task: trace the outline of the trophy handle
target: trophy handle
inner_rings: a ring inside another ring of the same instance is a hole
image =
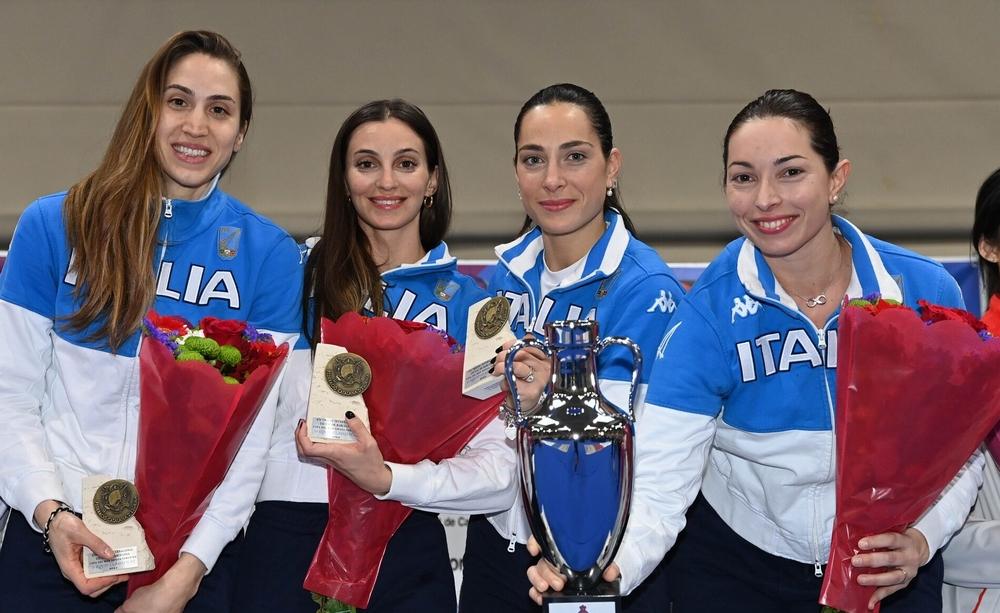
[[[622,411],[634,425],[635,421],[635,397],[640,374],[642,370],[642,358],[641,351],[637,344],[627,338],[621,337],[606,337],[599,342],[596,354],[598,355],[611,345],[620,345],[626,347],[632,352],[633,358],[633,365],[631,381],[629,391],[627,409]],[[605,397],[602,391],[598,387],[598,392],[603,400],[612,406],[617,406]]]
[[[552,359],[552,349],[546,344],[533,338],[526,340],[521,340],[511,346],[506,357],[504,373],[514,402],[514,415],[515,423],[519,424],[522,423],[524,416],[522,412],[520,395],[517,390],[516,382],[517,380],[513,373],[513,368],[515,355],[521,350],[530,347],[536,348],[544,353],[548,359]],[[551,380],[543,389],[542,393],[536,406],[542,406],[547,400],[551,393]]]

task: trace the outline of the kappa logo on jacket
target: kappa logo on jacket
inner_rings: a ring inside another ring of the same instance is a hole
[[[645,312],[651,313],[658,310],[664,313],[673,313],[676,309],[676,302],[671,292],[661,289],[659,295]]]
[[[754,299],[745,294],[742,298],[738,297],[734,298],[734,305],[731,311],[731,323],[735,323],[736,317],[745,318],[751,315],[755,315],[760,307],[760,303]]]

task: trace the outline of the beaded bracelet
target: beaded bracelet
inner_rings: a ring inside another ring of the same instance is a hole
[[[51,554],[51,550],[49,542],[50,529],[53,521],[58,514],[65,511],[72,512],[72,508],[64,503],[60,503],[58,507],[51,512],[45,524],[43,531],[43,535],[44,551]]]

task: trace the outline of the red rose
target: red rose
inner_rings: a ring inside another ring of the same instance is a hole
[[[158,329],[181,336],[187,334],[190,328],[190,323],[183,318],[178,316],[168,316],[160,315],[151,310],[147,314],[147,319]]]
[[[282,353],[272,340],[259,340],[252,343],[248,343],[247,349],[243,354],[243,358],[234,371],[232,376],[242,382],[258,367],[271,365]]]
[[[249,343],[244,339],[243,335],[246,326],[244,322],[233,320],[227,320],[210,317],[204,317],[199,324],[206,337],[216,341],[220,346],[227,345],[231,345],[240,350],[241,354],[245,354]]]
[[[960,309],[945,307],[931,304],[924,300],[919,300],[921,320],[929,322],[935,322],[951,320],[965,323],[977,332],[987,331],[987,326],[967,311]]]

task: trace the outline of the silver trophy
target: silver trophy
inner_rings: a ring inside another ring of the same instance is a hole
[[[579,605],[614,603],[614,610],[621,610],[617,586],[605,583],[600,576],[613,559],[626,529],[632,490],[634,454],[634,402],[642,361],[640,348],[627,338],[611,337],[599,341],[596,321],[557,321],[545,325],[546,342],[530,339],[512,345],[505,362],[505,374],[513,396],[522,499],[534,535],[545,558],[569,579],[563,592],[542,595],[547,611],[577,611]],[[618,344],[632,351],[633,367],[627,407],[619,408],[609,402],[598,387],[596,363],[602,351]],[[522,407],[512,369],[517,352],[530,346],[543,352],[551,362],[551,377],[536,407],[526,412]]]

